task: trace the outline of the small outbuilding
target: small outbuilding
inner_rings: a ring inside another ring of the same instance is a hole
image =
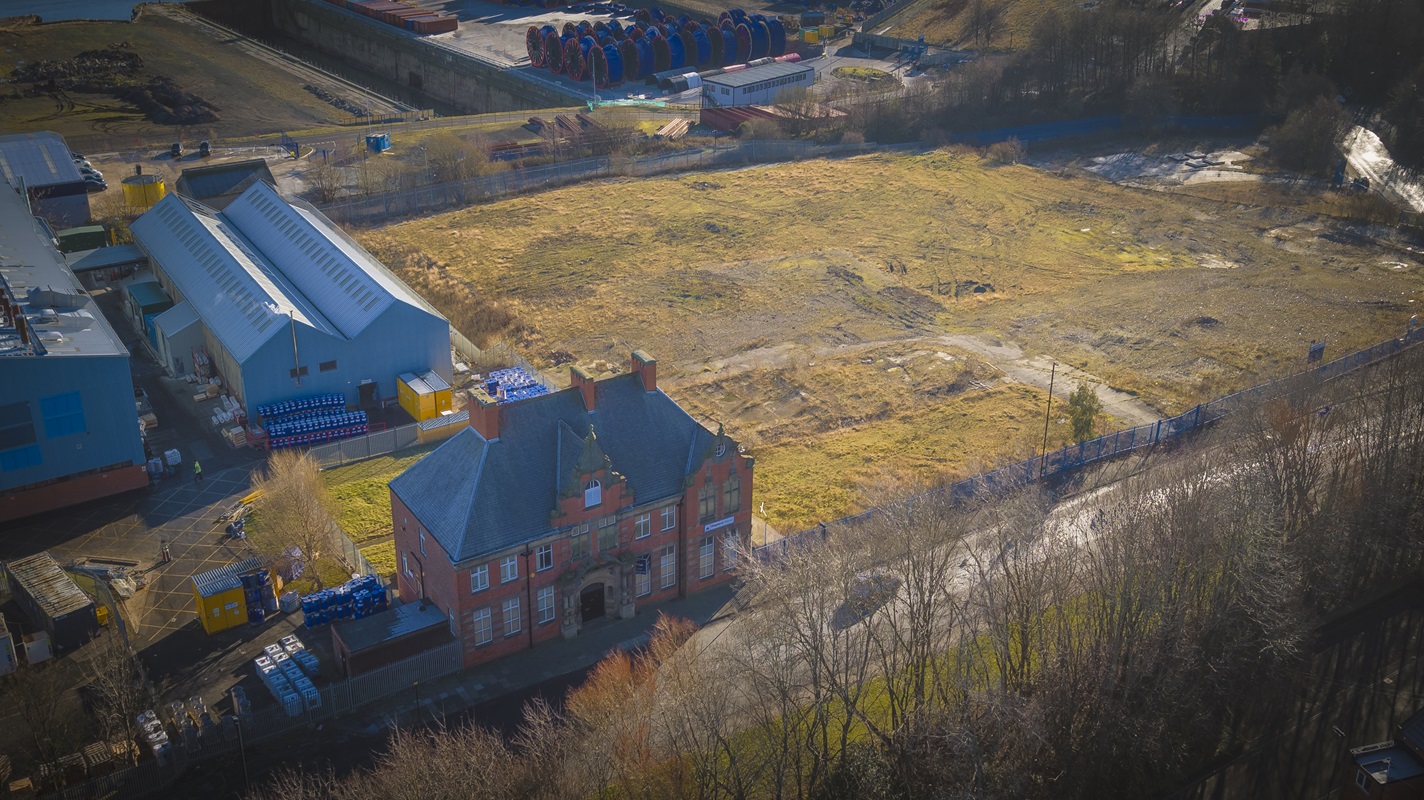
[[[797,62],[776,62],[706,77],[703,82],[703,96],[705,105],[729,107],[769,104],[775,103],[778,95],[794,87],[809,87],[815,83],[815,71],[811,65]]]
[[[55,652],[63,653],[81,646],[97,632],[99,625],[94,602],[59,565],[47,551],[11,562],[7,566],[11,591],[16,602],[34,624],[48,632]]]
[[[254,557],[213,570],[194,575],[192,579],[195,607],[205,631],[210,634],[246,623],[250,619],[242,577],[262,572],[266,569],[261,560]]]
[[[433,603],[418,602],[405,604],[359,619],[339,621],[332,625],[333,649],[345,677],[355,676],[387,665],[453,640],[446,615]]]

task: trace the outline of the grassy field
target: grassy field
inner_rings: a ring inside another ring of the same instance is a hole
[[[220,121],[184,132],[189,139],[237,137],[336,123],[342,113],[303,89],[303,82],[290,73],[249,56],[231,42],[220,40],[157,13],[142,14],[137,22],[71,22],[37,25],[17,25],[0,29],[0,78],[9,75],[18,62],[72,58],[81,52],[124,42],[144,59],[140,79],[163,75],[218,107]],[[178,137],[179,127],[152,123],[135,108],[105,94],[69,92],[68,102],[48,95],[21,99],[8,93],[0,104],[0,133],[50,130],[68,136],[107,135],[119,141],[126,139],[149,141]]]
[[[1299,367],[1310,341],[1326,339],[1333,355],[1402,330],[1420,293],[1419,262],[1370,240],[1368,231],[1322,213],[1128,188],[1078,174],[989,165],[973,154],[941,151],[914,156],[880,155],[572,187],[402,223],[362,234],[369,240],[418,244],[478,289],[513,307],[531,332],[520,345],[536,362],[564,349],[586,365],[619,365],[639,346],[659,357],[665,388],[701,419],[724,422],[759,458],[757,498],[774,527],[793,529],[858,509],[868,496],[861,487],[881,475],[935,482],[979,463],[1000,462],[1031,451],[1043,391],[1004,378],[994,348],[1015,345],[1028,357],[1070,364],[1166,413]]]
[[[923,35],[929,43],[977,49],[985,48],[983,42],[975,43],[970,27],[970,11],[974,0],[915,0],[908,7],[881,24],[872,32],[910,39]],[[1070,0],[1007,0],[987,5],[1002,9],[1002,18],[987,49],[1008,50],[1025,46],[1030,40],[1034,29],[1051,10],[1066,11],[1079,4]]]
[[[383,574],[394,573],[396,566],[392,530],[388,482],[407,469],[437,445],[431,444],[323,471],[323,475],[339,508],[338,523],[371,563]]]

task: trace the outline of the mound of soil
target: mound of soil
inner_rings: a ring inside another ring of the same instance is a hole
[[[19,66],[10,76],[13,83],[33,83],[27,93],[31,95],[46,92],[79,92],[107,94],[137,106],[150,121],[161,124],[182,125],[206,124],[218,121],[217,107],[200,96],[182,90],[175,81],[165,76],[155,76],[143,81],[139,75],[144,60],[125,42],[82,52],[72,59],[43,60]]]
[[[139,107],[151,121],[161,124],[184,125],[204,124],[216,122],[220,119],[216,107],[201,97],[183,90],[171,79],[165,76],[152,77],[145,85],[124,87],[115,93],[118,97]]]

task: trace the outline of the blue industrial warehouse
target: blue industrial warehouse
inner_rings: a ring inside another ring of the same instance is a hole
[[[128,351],[68,266],[14,184],[0,181],[0,522],[147,485],[143,452]]]
[[[219,211],[190,198],[170,193],[130,227],[139,246],[149,257],[155,281],[173,305],[146,305],[149,292],[138,288],[129,306],[170,375],[219,376],[228,391],[252,413],[267,404],[321,394],[340,393],[348,405],[368,409],[397,396],[397,375],[432,370],[448,381],[453,376],[448,321],[311,205],[286,201],[266,181],[255,181]]]

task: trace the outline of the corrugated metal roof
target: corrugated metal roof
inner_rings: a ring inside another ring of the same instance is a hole
[[[140,248],[132,244],[126,244],[68,253],[65,258],[71,269],[76,273],[80,273],[93,270],[109,269],[121,266],[146,263],[147,257]]]
[[[435,627],[447,625],[447,617],[435,604],[407,603],[360,619],[335,622],[336,633],[346,645],[350,652],[354,653]]]
[[[549,517],[569,467],[577,461],[591,425],[614,470],[625,477],[638,504],[681,495],[688,471],[696,466],[714,437],[662,391],[645,392],[640,377],[631,373],[595,383],[595,413],[586,412],[578,389],[571,388],[501,406],[500,439],[488,442],[472,428],[465,428],[389,483],[391,489],[456,562],[499,551],[549,533]]]
[[[397,301],[440,315],[318,212],[286,202],[273,188],[259,180],[219,213],[181,195],[168,195],[130,226],[137,240],[173,280],[185,298],[193,303],[199,316],[240,363],[257,351],[290,319],[336,337],[353,339]]]
[[[61,136],[50,131],[0,136],[0,171],[12,186],[22,179],[27,189],[79,182],[84,181],[71,157],[69,148]]]
[[[255,184],[229,205],[223,212],[301,291],[318,304],[322,311],[347,338],[354,338],[396,301],[391,291],[352,253],[346,251],[319,220],[286,202],[270,186]]]
[[[237,361],[243,362],[274,336],[284,332],[290,320],[335,335],[335,329],[255,248],[211,210],[175,194],[168,195],[130,226],[138,242],[171,278],[185,299],[193,304],[201,319]]]
[[[46,550],[35,555],[7,563],[7,568],[14,579],[52,620],[89,606],[93,602],[60,566]]]
[[[164,332],[166,336],[171,337],[191,326],[198,322],[198,316],[191,303],[185,300],[162,313],[154,319],[155,325]]]
[[[767,80],[797,75],[813,70],[812,66],[799,63],[776,62],[773,63],[708,77],[703,80],[705,84],[737,88],[744,87]]]
[[[254,557],[210,571],[193,575],[192,580],[199,595],[206,598],[241,587],[240,576],[258,571],[263,567],[262,559]]]

